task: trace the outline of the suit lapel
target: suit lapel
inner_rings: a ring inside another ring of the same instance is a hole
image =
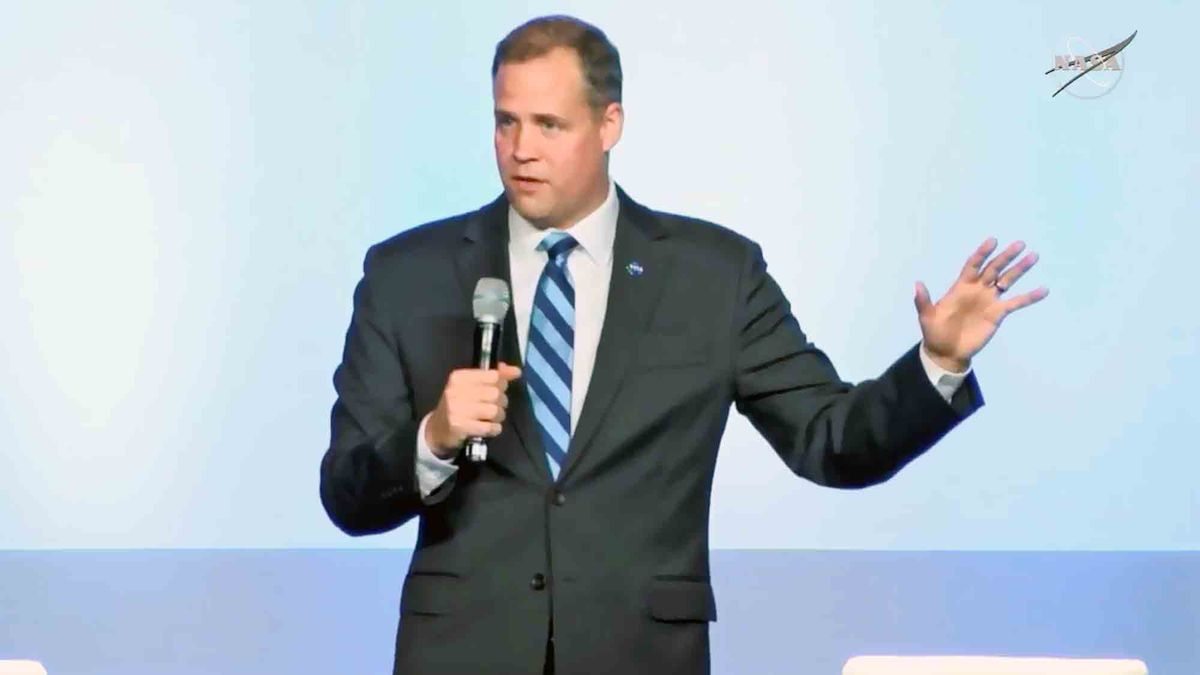
[[[668,234],[653,213],[635,202],[618,187],[620,205],[613,252],[611,277],[606,312],[592,374],[583,408],[569,447],[565,466],[560,474],[560,482],[565,479],[587,451],[616,395],[633,359],[639,338],[645,333],[651,316],[671,271],[672,258],[664,240]]]
[[[487,276],[501,278],[512,288],[508,249],[508,202],[501,196],[476,214],[464,227],[463,241],[456,257],[458,276],[470,306],[475,286],[479,278]],[[532,410],[524,384],[519,380],[508,387],[509,405],[507,413],[508,425],[515,433],[515,442],[504,442],[505,434],[489,442],[489,458],[506,467],[511,471],[543,484],[549,484],[550,478],[540,437],[533,423]],[[506,316],[503,330],[501,355],[505,362],[523,367],[514,312],[510,310]],[[524,448],[528,457],[522,459],[516,450],[517,445]]]

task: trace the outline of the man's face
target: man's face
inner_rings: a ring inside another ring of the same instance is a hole
[[[581,65],[575,51],[557,47],[544,55],[524,62],[503,64],[498,69],[493,84],[495,115],[494,143],[498,168],[509,203],[524,217],[538,227],[569,227],[604,203],[608,184],[606,154],[620,138],[623,116],[620,104],[610,103],[604,111],[597,111],[588,105]]]

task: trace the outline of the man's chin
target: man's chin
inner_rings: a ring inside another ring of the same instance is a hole
[[[551,211],[537,200],[530,199],[520,195],[515,195],[510,192],[508,195],[509,202],[516,212],[526,220],[535,225],[539,225],[548,219]]]

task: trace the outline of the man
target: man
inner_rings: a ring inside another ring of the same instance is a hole
[[[970,257],[952,288],[935,304],[920,283],[914,294],[922,339],[876,380],[849,386],[803,334],[754,243],[714,224],[646,209],[608,179],[608,155],[622,131],[621,72],[617,52],[599,29],[569,17],[547,17],[519,26],[498,45],[493,65],[496,158],[505,194],[480,210],[410,230],[369,249],[341,364],[336,373],[331,444],[321,464],[321,500],[334,523],[353,536],[384,532],[419,516],[419,537],[402,594],[395,673],[708,673],[708,623],[717,617],[707,566],[709,498],[717,451],[731,403],[750,419],[792,471],[819,484],[855,488],[886,480],[983,403],[969,365],[1007,315],[1046,296],[1044,288],[1009,300],[1001,295],[1037,261],[1016,243],[988,262],[997,245],[989,239]],[[513,308],[505,321],[505,360],[497,371],[471,370],[472,292],[479,277],[500,277],[512,284]],[[471,435],[489,438],[488,461],[474,464],[458,454]]]

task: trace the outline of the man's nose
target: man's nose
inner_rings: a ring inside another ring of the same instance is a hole
[[[526,162],[536,158],[536,148],[533,134],[519,127],[515,130],[512,142],[512,154],[515,161],[522,162]]]

